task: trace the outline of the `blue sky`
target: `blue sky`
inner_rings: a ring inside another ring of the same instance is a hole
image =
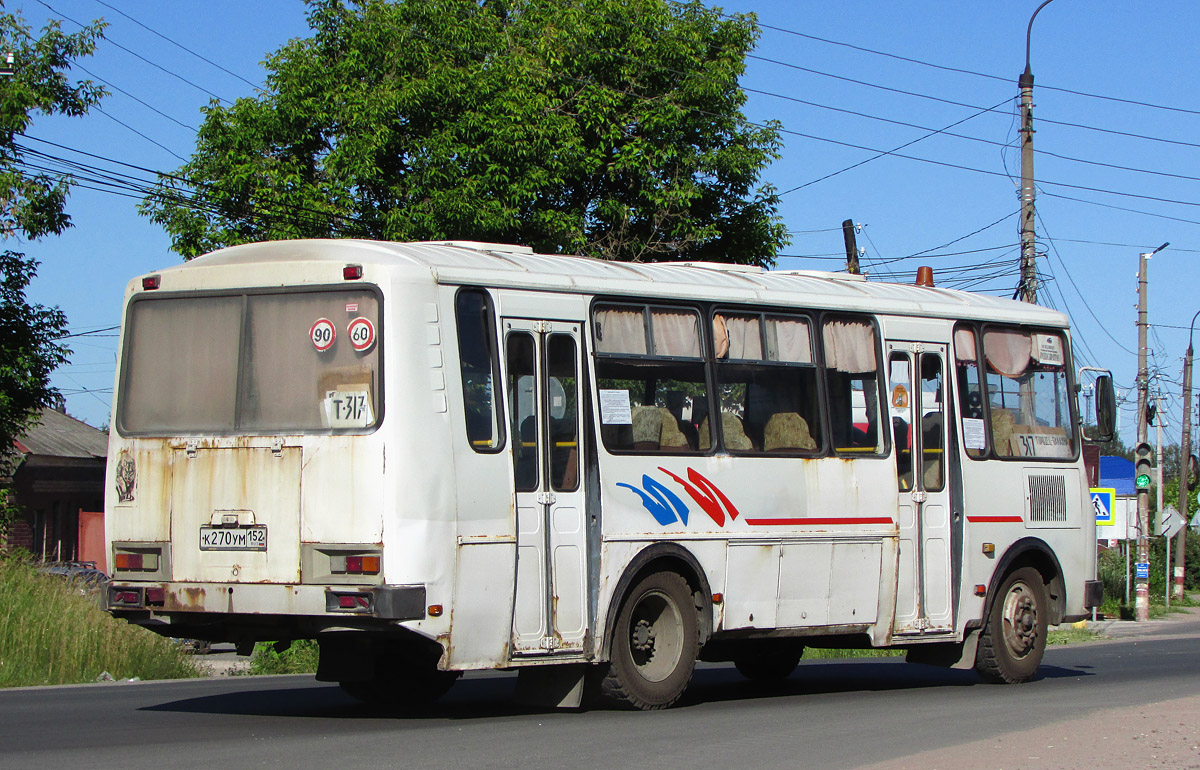
[[[839,269],[845,264],[840,223],[849,218],[862,225],[863,267],[875,278],[909,280],[919,264],[933,265],[939,284],[1010,296],[1017,282],[1018,75],[1024,69],[1026,24],[1041,0],[994,3],[930,0],[926,2],[847,0],[839,2],[724,2],[725,12],[755,12],[764,30],[744,76],[749,120],[782,122],[785,148],[763,179],[784,192],[781,214],[793,237],[779,268]],[[1179,441],[1182,357],[1200,297],[1194,289],[1200,243],[1200,90],[1197,85],[1200,6],[1186,0],[1140,3],[1099,0],[1054,0],[1038,14],[1032,34],[1038,193],[1041,301],[1071,315],[1080,363],[1109,367],[1122,388],[1133,387],[1136,373],[1136,273],[1139,253],[1170,242],[1150,263],[1150,344],[1155,388],[1163,392],[1169,444]],[[62,147],[26,142],[45,153],[101,165],[75,150],[153,170],[174,171],[190,155],[205,103],[251,96],[264,79],[263,59],[290,38],[308,35],[303,3],[283,0],[180,2],[172,0],[7,0],[6,11],[20,11],[37,28],[49,17],[108,21],[107,39],[77,74],[106,81],[112,95],[84,119],[37,118],[28,135]],[[75,333],[72,361],[53,378],[67,396],[68,412],[94,425],[108,423],[117,339],[111,328],[119,323],[123,286],[130,277],[178,262],[163,231],[136,213],[137,199],[77,188],[67,206],[76,226],[65,235],[22,246],[43,263],[29,294],[34,301],[63,308]],[[1133,407],[1127,403],[1122,416],[1123,438],[1133,442]]]

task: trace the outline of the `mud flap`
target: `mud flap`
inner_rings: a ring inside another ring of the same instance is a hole
[[[980,629],[971,629],[967,634],[963,642],[935,643],[916,646],[907,650],[906,662],[923,664],[956,669],[973,669],[980,633]]]
[[[520,669],[514,697],[517,703],[529,706],[555,708],[578,708],[582,705],[587,675],[592,668],[591,664],[562,664],[558,665],[533,666]]]

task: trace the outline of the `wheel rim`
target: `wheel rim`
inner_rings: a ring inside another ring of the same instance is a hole
[[[1005,644],[1014,658],[1023,658],[1036,647],[1039,633],[1038,622],[1038,607],[1032,591],[1024,582],[1018,581],[1012,585],[1004,598],[1002,618]]]
[[[629,630],[629,648],[633,664],[641,677],[652,682],[661,682],[675,672],[683,647],[683,618],[679,609],[669,596],[659,591],[652,591],[641,597],[631,612]]]

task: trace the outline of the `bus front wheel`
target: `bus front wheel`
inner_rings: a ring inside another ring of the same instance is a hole
[[[1034,567],[1024,567],[1010,573],[1001,584],[990,607],[978,644],[975,668],[985,680],[998,683],[1018,683],[1028,681],[1035,675],[1043,656],[1046,643],[1048,602],[1045,587],[1040,573]]]
[[[610,701],[645,710],[663,709],[673,704],[682,694],[690,682],[698,651],[698,616],[692,593],[686,581],[675,572],[657,572],[645,576],[626,595],[617,617],[608,672],[601,685],[601,693]]]

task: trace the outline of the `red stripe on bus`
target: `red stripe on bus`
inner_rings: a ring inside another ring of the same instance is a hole
[[[871,518],[759,518],[755,519],[749,518],[745,519],[746,523],[752,525],[835,525],[839,524],[852,525],[872,524],[893,525],[894,521],[887,517],[875,517]]]
[[[967,521],[974,523],[1022,523],[1024,519],[1020,516],[968,516]]]

